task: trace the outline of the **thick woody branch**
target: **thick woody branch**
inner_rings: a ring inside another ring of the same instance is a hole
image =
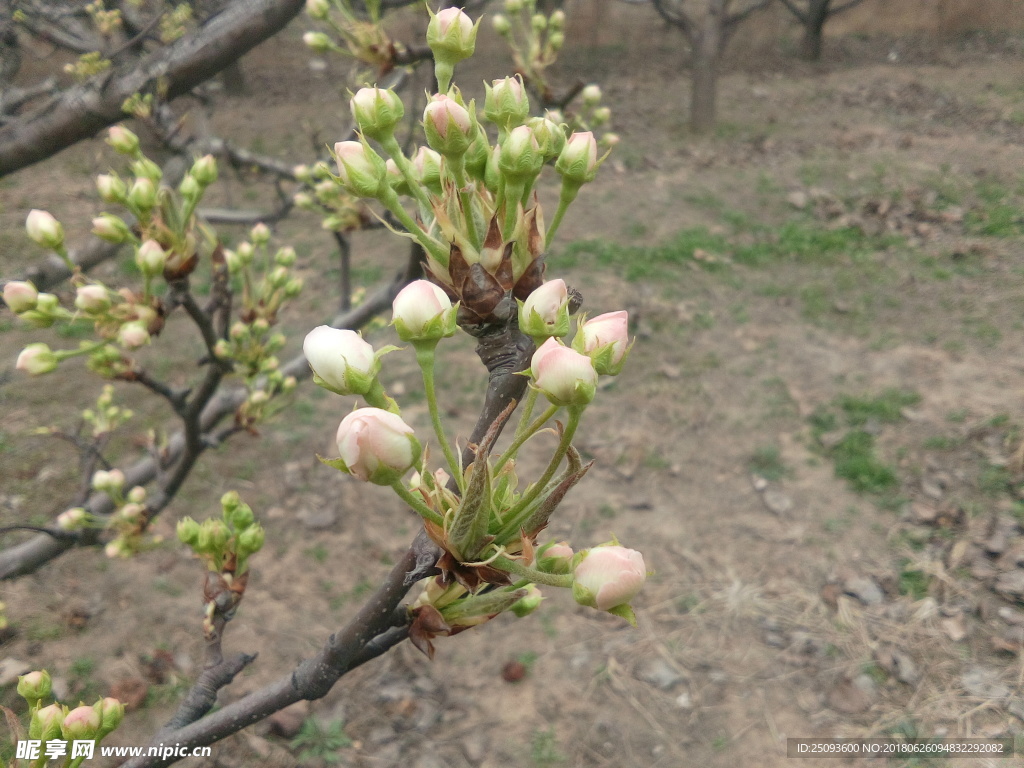
[[[148,93],[159,87],[169,100],[183,94],[213,76],[261,42],[278,32],[303,9],[303,0],[236,0],[196,31],[138,61],[126,63],[96,81],[70,88],[31,114],[0,128],[0,177],[42,160],[114,123],[123,118],[121,107],[126,98],[138,93]]]

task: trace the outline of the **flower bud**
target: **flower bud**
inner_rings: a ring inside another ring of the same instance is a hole
[[[535,386],[546,395],[553,404],[565,406],[583,406],[591,402],[595,394],[598,376],[590,358],[560,344],[553,338],[549,338],[534,354],[532,360],[532,374]]]
[[[76,507],[67,510],[58,515],[55,522],[58,529],[69,531],[78,530],[86,526],[89,520],[89,516],[86,510],[80,507]]]
[[[425,146],[420,146],[411,161],[414,178],[424,187],[435,194],[440,195],[442,186],[441,177],[441,165],[442,159],[439,153]]]
[[[131,169],[134,175],[138,178],[147,178],[155,184],[159,184],[163,175],[162,168],[147,157],[140,157],[131,164]]]
[[[59,361],[55,353],[44,343],[33,343],[26,346],[17,357],[16,369],[24,371],[31,375],[41,375],[53,371],[57,366]]]
[[[120,724],[124,718],[125,710],[124,704],[117,699],[112,697],[105,697],[97,702],[94,707],[101,721],[99,730],[96,736],[97,741],[116,729]]]
[[[285,267],[290,267],[294,265],[297,259],[297,255],[293,247],[289,246],[286,246],[279,249],[275,255],[274,260],[277,265]]]
[[[591,358],[598,373],[604,375],[616,375],[620,372],[631,345],[628,338],[628,314],[625,310],[603,314],[583,323],[573,342],[573,348]]]
[[[544,598],[539,588],[534,583],[527,586],[527,594],[518,601],[512,605],[510,609],[518,618],[522,618],[534,612],[540,605]]]
[[[565,38],[564,33],[560,31],[552,31],[548,37],[548,44],[552,50],[559,51],[564,46]]]
[[[560,9],[553,12],[549,18],[549,25],[552,30],[562,30],[565,26],[566,16],[563,10]]]
[[[202,188],[198,181],[192,175],[185,175],[179,186],[179,193],[183,199],[193,203],[198,200],[201,194]]]
[[[98,176],[96,180],[97,188],[100,199],[105,203],[112,204],[123,203],[127,192],[127,184],[116,175],[112,174],[104,174]]]
[[[611,117],[611,110],[607,107],[599,107],[593,111],[591,118],[591,123],[596,126],[600,126],[608,123]]]
[[[123,323],[118,334],[118,343],[126,349],[134,349],[150,343],[150,335],[145,324],[138,321]]]
[[[65,740],[94,740],[101,725],[101,719],[99,713],[91,706],[82,705],[72,710],[64,717],[61,727],[61,732]]]
[[[563,178],[563,183],[577,187],[594,179],[598,165],[597,154],[597,144],[592,132],[574,132],[566,143],[555,164],[555,169]]]
[[[243,265],[247,265],[253,262],[255,251],[251,243],[244,241],[237,246],[236,251],[238,257],[241,261]]]
[[[52,687],[50,676],[46,670],[30,672],[18,678],[17,693],[29,703],[30,707],[34,706],[37,701],[47,698],[51,695]]]
[[[29,238],[40,246],[54,250],[60,249],[64,241],[64,233],[62,225],[48,212],[36,209],[32,209],[26,220],[26,230]]]
[[[139,139],[134,133],[120,125],[115,125],[109,129],[107,142],[117,153],[128,155],[134,155],[139,149]]]
[[[484,111],[485,117],[493,123],[507,131],[523,124],[530,113],[529,100],[524,86],[521,77],[517,76],[492,81],[492,86],[485,85],[486,93]]]
[[[531,128],[523,124],[515,128],[509,133],[501,147],[501,154],[499,160],[499,168],[503,176],[510,182],[514,184],[530,184],[543,167],[544,158],[537,140],[534,136]]]
[[[338,394],[366,394],[372,386],[380,369],[380,364],[372,346],[354,331],[334,328],[325,325],[315,328],[306,335],[303,345],[303,352],[314,374],[314,379],[317,384]]]
[[[503,37],[511,33],[511,24],[509,20],[506,16],[499,14],[492,16],[492,27],[496,33]]]
[[[571,569],[571,564],[575,553],[569,545],[565,542],[559,542],[551,545],[538,554],[538,564],[541,570],[551,573],[561,574],[568,573]]]
[[[284,293],[286,298],[294,298],[301,293],[304,283],[302,278],[292,278],[284,285]]]
[[[128,204],[143,212],[147,212],[152,209],[156,202],[157,192],[156,186],[151,179],[145,177],[141,177],[136,179],[128,193]]]
[[[410,469],[420,456],[421,447],[412,430],[399,416],[378,408],[362,408],[354,411],[342,420],[337,433],[340,468],[362,480],[381,485],[389,485],[398,480]]]
[[[119,244],[123,242],[131,237],[131,233],[127,225],[121,218],[114,215],[104,213],[92,220],[92,233],[98,237],[110,243]]]
[[[361,88],[353,97],[350,102],[351,111],[360,130],[365,136],[380,141],[393,136],[395,127],[401,120],[404,115],[404,106],[400,98],[393,90],[375,88]]]
[[[143,504],[147,496],[146,489],[142,486],[134,486],[127,495],[128,500],[133,503]]]
[[[456,324],[456,309],[447,295],[441,288],[426,280],[416,280],[401,290],[393,302],[393,323],[401,340],[411,342],[436,340],[454,335]]]
[[[145,508],[143,505],[135,503],[128,503],[121,507],[117,514],[123,519],[129,521],[134,521],[142,517],[145,512]]]
[[[10,281],[4,285],[3,298],[8,307],[16,314],[35,309],[39,293],[31,282],[23,281]]]
[[[216,181],[218,176],[217,164],[215,159],[212,155],[207,154],[195,161],[190,171],[190,175],[203,187],[208,186]]]
[[[239,534],[237,543],[238,555],[242,558],[248,557],[257,552],[263,547],[265,540],[265,531],[261,525],[255,524],[247,527]]]
[[[133,555],[133,551],[132,547],[123,536],[119,536],[105,544],[104,553],[107,558],[129,558]]]
[[[306,0],[305,9],[306,14],[312,19],[320,21],[325,20],[328,16],[330,8],[329,0]]]
[[[426,36],[427,43],[434,55],[435,65],[435,75],[442,90],[447,90],[454,65],[460,61],[473,55],[479,24],[474,25],[472,21],[462,10],[455,8],[446,8],[435,14],[431,11]]]
[[[627,604],[641,589],[646,579],[646,567],[641,553],[618,545],[603,545],[588,550],[574,569],[573,596],[577,603],[605,611]]]
[[[93,489],[99,491],[110,493],[118,493],[125,483],[124,473],[117,469],[108,471],[104,470],[99,470],[94,473],[91,482]]]
[[[602,92],[599,86],[595,84],[589,84],[581,91],[581,97],[584,104],[589,107],[593,107],[599,104],[602,98]]]
[[[190,517],[187,516],[180,519],[177,524],[176,529],[177,537],[181,542],[190,547],[195,548],[199,541],[201,529],[200,524]]]
[[[429,146],[446,157],[462,157],[466,152],[475,133],[469,111],[455,100],[444,94],[435,94],[424,110],[424,129]]]
[[[65,713],[63,707],[57,703],[53,703],[34,712],[31,717],[28,732],[28,738],[45,742],[61,737],[61,725],[65,718]]]
[[[547,27],[548,21],[547,17],[540,13],[535,13],[531,18],[531,25],[534,31],[538,33],[541,33],[545,31]]]
[[[271,235],[269,228],[263,222],[259,222],[251,229],[250,234],[251,240],[255,246],[265,245],[269,242]]]
[[[333,43],[327,34],[320,32],[314,32],[310,31],[303,34],[302,39],[304,44],[316,53],[325,53],[333,48]]]
[[[94,284],[77,287],[75,305],[80,310],[89,314],[100,314],[106,311],[111,305],[111,301],[107,289],[101,285]]]
[[[518,13],[524,8],[524,0],[505,0],[504,8],[507,13],[512,14]]]
[[[410,192],[407,181],[395,161],[389,158],[386,162],[386,166],[387,174],[386,179],[389,186],[399,195],[408,195]]]
[[[146,240],[137,250],[135,258],[135,263],[143,274],[148,277],[154,277],[162,273],[167,260],[167,255],[163,248],[154,240]]]
[[[610,149],[620,143],[621,139],[619,135],[614,133],[605,133],[601,138],[600,143],[604,146]]]
[[[566,335],[569,330],[568,290],[563,279],[556,279],[545,283],[534,290],[520,306],[519,313],[519,326],[523,332],[535,339]]]
[[[370,198],[377,198],[386,185],[387,170],[385,161],[375,152],[364,141],[348,141],[336,143],[334,149],[341,182],[355,196]]]
[[[304,192],[299,192],[294,195],[292,199],[295,206],[301,210],[316,210],[316,201],[311,194]]]
[[[565,145],[566,139],[563,129],[549,118],[535,117],[527,121],[539,146],[541,153],[545,162],[558,157]]]

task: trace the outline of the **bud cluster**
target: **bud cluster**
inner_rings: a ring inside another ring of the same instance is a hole
[[[265,530],[255,519],[252,509],[241,500],[237,492],[231,491],[221,497],[222,514],[220,518],[209,518],[200,524],[190,517],[183,517],[177,524],[177,537],[207,564],[208,575],[203,590],[205,603],[204,620],[204,635],[210,640],[218,634],[222,625],[232,617],[243,597],[248,578],[248,559],[262,548],[265,540]]]
[[[28,704],[27,739],[37,742],[42,761],[35,760],[32,765],[41,765],[47,762],[46,755],[65,756],[64,766],[78,766],[82,758],[74,758],[67,754],[67,742],[78,741],[94,741],[93,752],[99,754],[95,746],[118,727],[124,718],[125,708],[120,701],[112,697],[100,698],[91,706],[80,703],[78,707],[71,708],[56,701],[46,704],[53,696],[53,687],[50,675],[44,669],[27,673],[18,678],[17,692]],[[52,741],[65,742],[50,750],[47,743]],[[8,710],[10,719],[16,716]]]
[[[146,537],[145,533],[150,515],[146,505],[147,493],[144,487],[137,485],[125,491],[126,478],[119,469],[96,471],[92,478],[92,490],[107,494],[113,503],[115,510],[106,518],[105,527],[112,535],[105,547],[105,554],[109,557],[128,558],[157,544],[163,539],[159,536]],[[92,521],[83,508],[72,508],[58,516],[57,525],[63,530],[75,530],[89,525]]]
[[[335,2],[328,0],[306,0],[305,10],[310,19],[327,24],[333,35],[318,31],[308,31],[303,36],[303,43],[316,54],[337,53],[346,54],[356,60],[366,63],[382,73],[391,71],[396,65],[395,56],[400,49],[388,36],[381,22],[379,0],[365,3],[365,13],[356,14],[347,1]]]

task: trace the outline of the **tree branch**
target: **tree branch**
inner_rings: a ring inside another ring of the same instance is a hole
[[[70,88],[34,113],[0,128],[0,177],[40,161],[124,118],[121,107],[125,99],[137,93],[146,93],[159,86],[169,100],[182,95],[217,73],[261,42],[278,32],[303,9],[303,0],[235,0],[224,11],[210,19],[204,26],[139,61],[123,64],[102,80]]]

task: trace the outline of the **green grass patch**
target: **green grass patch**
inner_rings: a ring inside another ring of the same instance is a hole
[[[777,481],[791,473],[782,460],[779,448],[773,445],[765,445],[755,449],[748,462],[748,467],[751,472],[770,481]]]
[[[885,389],[878,397],[869,397],[845,395],[839,398],[838,405],[845,414],[848,423],[852,426],[862,426],[873,419],[883,423],[895,423],[901,419],[901,412],[903,408],[918,404],[921,400],[920,394],[911,390],[895,388]]]
[[[836,476],[845,479],[853,490],[859,493],[881,495],[893,490],[898,486],[899,481],[894,469],[880,460],[875,451],[874,436],[862,430],[853,430],[845,435],[832,451]]]

